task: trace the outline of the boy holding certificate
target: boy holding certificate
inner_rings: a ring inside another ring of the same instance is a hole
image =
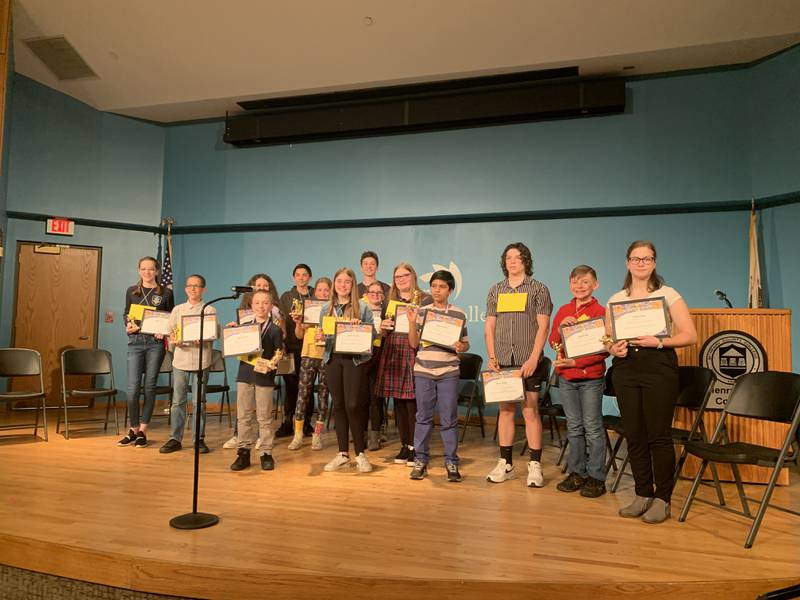
[[[189,384],[190,376],[194,375],[192,390],[192,402],[195,411],[201,410],[199,446],[201,454],[210,452],[204,440],[205,422],[205,407],[199,402],[200,386],[196,376],[197,371],[202,368],[205,383],[212,360],[212,349],[213,341],[203,341],[203,365],[199,365],[199,351],[200,341],[184,341],[180,329],[183,316],[200,316],[203,305],[203,295],[206,290],[206,282],[203,276],[195,274],[187,278],[185,290],[188,300],[172,309],[170,320],[170,327],[173,333],[169,340],[169,346],[173,354],[173,400],[171,410],[171,424],[172,428],[170,438],[160,449],[160,453],[171,453],[182,449],[181,443],[186,422],[187,389]],[[215,307],[208,307],[205,312],[205,316],[216,315]],[[192,418],[192,432],[196,421]],[[204,337],[209,333],[206,327]]]
[[[500,264],[506,279],[492,286],[487,297],[485,336],[490,370],[498,371],[502,368],[520,369],[524,381],[525,397],[522,407],[527,440],[530,450],[527,483],[528,487],[543,487],[544,481],[541,464],[542,442],[542,423],[538,412],[539,392],[548,375],[548,369],[541,361],[548,333],[552,303],[548,287],[532,278],[532,257],[529,249],[522,242],[508,244],[501,255]],[[498,423],[498,437],[500,448],[500,457],[496,466],[487,476],[488,482],[499,483],[515,477],[512,461],[512,449],[515,427],[514,419],[516,403],[504,402],[499,406]]]
[[[260,462],[263,470],[274,470],[274,460],[271,454],[274,437],[272,426],[272,400],[274,388],[275,371],[283,344],[282,330],[275,323],[272,316],[273,303],[271,295],[267,291],[260,290],[253,292],[251,305],[260,334],[261,354],[249,355],[245,361],[241,356],[237,378],[237,416],[238,442],[237,458],[230,468],[234,471],[240,471],[250,467],[251,451],[257,439],[261,441],[261,451]]]
[[[463,310],[448,304],[449,295],[455,287],[455,279],[449,271],[440,270],[433,273],[430,279],[430,287],[433,303],[421,308],[413,307],[408,310],[410,325],[408,337],[409,345],[417,350],[414,372],[417,408],[414,438],[415,459],[410,478],[416,480],[423,479],[427,474],[429,458],[429,445],[433,424],[433,413],[438,404],[441,429],[440,433],[444,447],[446,473],[449,482],[460,482],[461,476],[458,468],[459,458],[457,453],[458,437],[458,413],[459,353],[469,350],[466,324],[467,318]],[[423,325],[418,327],[418,316]]]
[[[566,350],[560,329],[561,325],[570,326],[590,320],[604,317],[606,309],[592,296],[598,285],[595,269],[586,265],[574,267],[570,275],[569,286],[574,298],[570,302],[560,307],[555,316],[549,340],[552,347],[556,349],[556,360],[554,364],[559,377],[559,396],[566,415],[569,446],[568,463],[568,477],[557,485],[557,489],[564,492],[574,492],[580,490],[581,496],[595,498],[606,493],[604,469],[606,452],[602,410],[606,353],[601,342],[603,330],[597,335],[597,344],[601,352],[572,358],[565,358]]]

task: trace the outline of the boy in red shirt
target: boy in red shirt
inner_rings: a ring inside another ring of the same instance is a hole
[[[568,477],[557,485],[558,490],[566,492],[580,491],[583,497],[599,497],[606,492],[604,471],[606,451],[602,413],[606,353],[594,354],[573,359],[563,358],[561,353],[557,351],[557,359],[554,364],[559,378],[559,394],[566,416],[569,445],[568,462]],[[559,308],[554,319],[549,340],[551,347],[561,343],[560,325],[571,325],[587,319],[604,316],[606,308],[593,297],[593,293],[599,286],[595,270],[588,265],[579,265],[571,271],[569,283],[574,300]]]

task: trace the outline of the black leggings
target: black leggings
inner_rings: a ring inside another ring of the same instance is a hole
[[[670,502],[675,466],[675,454],[671,435],[674,407],[679,391],[679,378],[676,352],[671,349],[638,348],[630,346],[627,357],[613,359],[613,384],[616,392],[635,483],[636,495],[643,497],[655,497]]]
[[[368,422],[370,431],[380,431],[384,420],[384,399],[375,395],[375,391],[376,387],[381,347],[373,347],[373,356],[367,364],[368,378]]]
[[[367,390],[367,373],[365,364],[355,365],[351,356],[340,356],[334,354],[325,367],[326,378],[333,402],[334,419],[339,451],[347,453],[349,448],[348,429],[352,436],[356,454],[364,452],[364,432],[366,427],[367,411],[366,406],[368,401]]]
[[[416,399],[394,399],[394,404],[396,419],[402,445],[413,446],[416,420]]]

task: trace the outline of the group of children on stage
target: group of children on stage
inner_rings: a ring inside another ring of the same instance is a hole
[[[365,451],[379,449],[385,397],[393,400],[401,447],[394,461],[411,467],[410,478],[418,481],[428,475],[434,411],[438,410],[446,479],[460,482],[458,443],[459,354],[469,351],[466,313],[448,301],[456,283],[451,272],[442,269],[431,274],[429,294],[420,290],[415,269],[404,261],[393,269],[391,286],[377,280],[378,256],[369,250],[361,256],[362,283],[350,268],[339,268],[332,280],[322,276],[310,288],[311,268],[302,263],[293,268],[294,287],[279,298],[272,279],[267,274],[255,274],[249,282],[255,290],[243,298],[241,308],[250,309],[261,334],[261,356],[241,357],[237,375],[237,431],[224,446],[238,448],[232,471],[247,469],[255,446],[263,470],[276,468],[272,452],[275,437],[292,436],[288,449],[299,450],[310,433],[312,451],[321,450],[330,392],[338,447],[336,455],[323,467],[328,472],[355,466],[360,473],[373,470]],[[599,284],[595,270],[585,264],[574,268],[568,277],[572,300],[558,309],[551,327],[552,302],[548,288],[532,277],[532,255],[523,243],[508,244],[499,259],[504,278],[488,292],[485,331],[489,370],[520,369],[524,385],[522,408],[529,451],[526,482],[529,487],[542,487],[542,423],[538,411],[540,393],[550,374],[543,356],[546,342],[556,349],[557,386],[566,417],[569,443],[568,475],[556,489],[595,498],[605,493],[606,449],[602,413],[606,357],[614,355],[614,377],[636,483],[636,500],[619,514],[658,523],[668,518],[672,475],[666,444],[672,415],[669,407],[677,395],[677,363],[673,348],[694,343],[696,335],[684,301],[655,272],[655,247],[649,242],[633,242],[626,256],[628,271],[623,290],[613,297],[636,299],[665,295],[675,329],[671,336],[615,341],[608,339],[605,352],[574,359],[561,356],[560,326],[604,316],[606,311],[593,295]],[[172,432],[160,452],[180,451],[185,419],[189,374],[197,371],[200,343],[139,333],[139,320],[127,319],[130,430],[118,445],[147,446],[146,432],[155,401],[155,385],[166,347],[173,353]],[[135,304],[171,311],[170,324],[176,330],[183,315],[199,315],[206,286],[203,276],[191,274],[186,281],[187,302],[175,306],[171,290],[158,284],[158,262],[150,256],[139,260],[139,283],[126,290],[126,316]],[[498,412],[499,460],[486,479],[497,484],[515,477],[512,449],[517,402],[502,402]],[[336,352],[329,321],[373,326],[372,351],[358,354]],[[446,319],[461,326],[455,343],[446,344],[421,340],[425,319]],[[289,362],[283,377],[287,391],[283,423],[274,431],[272,399],[279,359]],[[301,304],[308,299],[323,301],[318,323],[305,323]],[[191,400],[201,412],[200,452],[209,452],[204,440],[204,410],[197,407],[197,380],[195,376]],[[212,342],[206,341],[203,354],[204,379],[212,362]],[[144,376],[144,410],[140,416],[138,396]],[[649,398],[657,398],[658,411],[647,405]]]

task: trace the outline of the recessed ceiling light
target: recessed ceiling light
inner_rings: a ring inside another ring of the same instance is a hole
[[[363,19],[363,23],[365,26],[369,26],[373,25],[374,21],[372,17],[370,16],[365,16]]]

